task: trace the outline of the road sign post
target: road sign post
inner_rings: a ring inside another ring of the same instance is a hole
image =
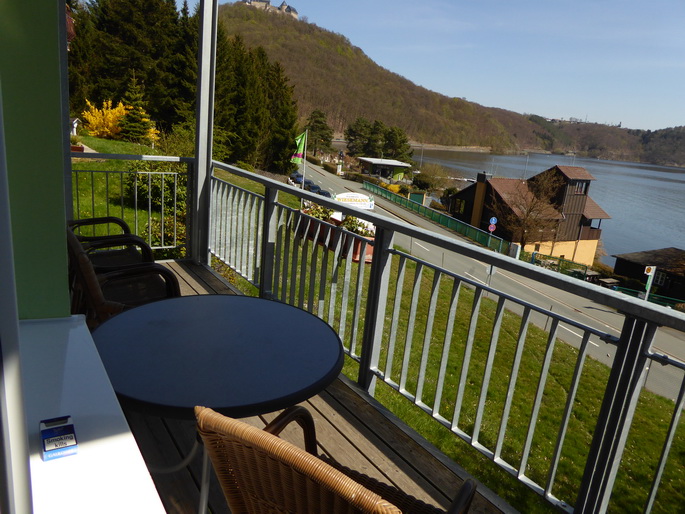
[[[647,301],[650,293],[653,281],[656,271],[656,266],[646,266],[644,273],[648,276],[645,289],[645,301]]]

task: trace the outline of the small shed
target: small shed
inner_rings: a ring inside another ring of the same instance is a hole
[[[402,180],[408,168],[410,168],[411,164],[392,159],[371,158],[365,157],[360,157],[359,160],[363,169],[364,170],[371,175],[377,175],[383,178],[395,180]]]
[[[653,285],[657,287],[657,294],[664,296],[681,299],[685,299],[685,250],[673,247],[662,249],[615,255],[616,261],[614,269],[614,274],[634,278],[646,284],[647,276],[644,271],[647,266],[655,266],[656,270]]]

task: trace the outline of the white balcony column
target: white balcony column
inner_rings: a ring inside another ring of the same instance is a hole
[[[394,231],[377,227],[374,240],[373,261],[372,259],[366,309],[358,383],[373,396],[375,385],[375,374],[371,371],[377,368],[384,329],[384,320],[387,302],[388,286],[392,263],[389,251],[393,248]],[[359,264],[363,266],[363,255]]]
[[[216,46],[218,10],[218,0],[200,0],[200,37],[198,51],[198,76],[196,106],[196,133],[195,162],[192,175],[189,179],[190,205],[190,229],[189,233],[190,255],[195,262],[209,263],[209,214],[212,156],[214,99],[215,86]]]

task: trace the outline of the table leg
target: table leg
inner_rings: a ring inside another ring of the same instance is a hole
[[[198,511],[199,514],[206,514],[207,510],[209,490],[210,476],[210,461],[207,452],[203,445],[202,475],[200,494],[200,501]]]
[[[196,440],[193,446],[187,456],[181,461],[175,465],[166,467],[148,466],[149,471],[152,473],[174,473],[179,471],[183,469],[188,466],[195,456],[200,445],[199,441]]]

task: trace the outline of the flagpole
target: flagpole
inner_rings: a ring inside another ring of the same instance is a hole
[[[304,148],[302,166],[302,189],[305,190],[306,167],[307,143],[308,133],[308,129],[305,130]],[[301,211],[303,208],[303,198],[301,198]]]

